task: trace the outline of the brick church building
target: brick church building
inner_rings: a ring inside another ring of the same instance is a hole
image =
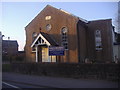
[[[28,60],[28,62],[51,62],[70,63],[83,63],[87,60],[90,62],[94,61],[95,62],[111,62],[113,59],[113,55],[112,36],[112,24],[111,19],[100,20],[88,21],[74,15],[63,10],[55,8],[49,5],[47,5],[29,24],[25,27],[26,35],[26,43],[25,48],[26,56],[26,60]],[[62,55],[50,55],[49,52],[49,48],[52,47],[64,47],[64,54]]]

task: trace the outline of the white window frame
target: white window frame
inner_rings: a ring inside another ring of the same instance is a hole
[[[101,30],[96,30],[95,33],[95,50],[102,50],[102,39],[101,34]]]
[[[68,50],[68,28],[66,27],[64,27],[61,29],[61,45],[65,47],[63,48],[66,50]],[[65,34],[66,32],[66,36],[63,36],[63,29],[65,28],[66,30]],[[67,49],[65,45],[65,44],[67,44]],[[63,40],[64,40],[64,41],[63,42]]]

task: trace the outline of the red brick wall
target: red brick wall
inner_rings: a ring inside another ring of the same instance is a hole
[[[88,41],[87,39],[88,43],[87,41],[88,52],[88,56],[91,60],[95,60],[94,59],[99,61],[102,62],[111,61],[113,59],[112,50],[113,49],[112,44],[112,26],[111,19],[107,19],[109,20],[98,20],[89,22],[88,27],[87,37]],[[96,30],[100,30],[101,32],[102,43],[102,47],[103,49],[99,52],[98,53],[95,49],[95,36],[94,34]],[[99,54],[101,58],[97,58],[97,53],[99,57]]]
[[[62,11],[53,7],[49,6],[48,6],[42,10],[25,28],[26,32],[26,44],[25,48],[26,54],[26,58],[28,61],[32,61],[35,62],[35,53],[32,53],[32,48],[30,47],[32,43],[33,42],[32,37],[33,32],[36,32],[38,35],[40,32],[40,27],[42,32],[48,33],[60,46],[61,44],[61,30],[63,27],[67,27],[68,29],[68,49],[70,50],[65,51],[65,54],[66,55],[57,57],[58,61],[63,62],[71,62],[78,63],[80,60],[80,62],[84,62],[85,58],[89,58],[91,60],[95,60],[101,62],[111,61],[112,59],[112,38],[111,34],[112,28],[111,20],[101,20],[91,21],[87,24],[83,23],[85,24],[78,23],[78,18]],[[94,36],[95,30],[99,30],[101,31],[102,39],[102,48],[103,48],[100,52],[96,52],[95,47],[95,34]],[[46,30],[46,26],[47,24],[51,24],[52,27],[50,31],[48,31]],[[46,15],[47,16],[51,16],[51,19],[49,20],[45,20]]]
[[[61,30],[63,27],[67,27],[68,29],[68,46],[69,50],[65,52],[65,56],[60,56],[60,59],[64,60],[60,62],[78,62],[77,54],[78,56],[77,47],[77,38],[76,34],[77,26],[76,26],[78,19],[75,17],[71,15],[67,14],[66,13],[54,8],[50,6],[48,6],[40,12],[41,13],[37,15],[28,25],[28,27],[27,25],[25,29],[26,31],[26,44],[25,48],[26,52],[26,58],[29,60],[35,61],[35,53],[31,53],[31,50],[32,52],[30,45],[31,47],[32,41],[32,33],[35,32],[39,33],[40,32],[39,28],[41,28],[41,32],[43,32],[47,33],[53,37],[58,44],[61,45]],[[47,24],[51,24],[52,25],[52,29],[49,31],[46,30],[46,26]],[[46,15],[47,16],[51,16],[51,19],[49,20],[45,20]]]

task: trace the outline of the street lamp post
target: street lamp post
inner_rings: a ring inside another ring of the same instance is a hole
[[[8,37],[8,59],[11,64],[12,62],[12,60],[11,55],[12,57],[10,46],[10,37]]]
[[[2,33],[0,31],[0,89],[2,89]]]

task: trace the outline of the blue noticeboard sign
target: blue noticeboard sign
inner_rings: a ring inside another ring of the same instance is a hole
[[[64,55],[64,47],[49,47],[49,56],[60,56]]]

